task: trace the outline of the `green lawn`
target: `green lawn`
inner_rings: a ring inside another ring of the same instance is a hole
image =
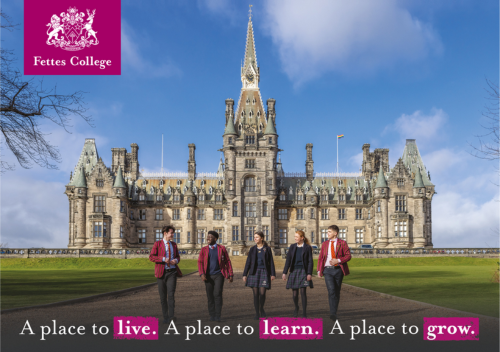
[[[492,259],[457,257],[432,257],[430,258],[394,258],[374,259],[354,258],[349,263],[350,275],[344,278],[344,283],[401,297],[445,307],[480,314],[499,317],[499,284],[492,281],[495,269],[498,269],[498,259]]]
[[[45,259],[1,259],[1,309],[37,305],[93,295],[142,285],[155,282],[154,271],[154,264],[146,258],[142,259],[76,258],[50,258]],[[184,275],[197,270],[197,260],[181,260],[179,265]]]

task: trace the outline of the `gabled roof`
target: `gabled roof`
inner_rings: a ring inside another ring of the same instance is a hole
[[[383,172],[382,165],[380,167],[378,176],[376,186],[375,184],[375,188],[381,188],[388,187],[385,177]]]
[[[411,174],[417,175],[418,170],[421,174],[421,175],[424,186],[434,186],[431,182],[428,176],[427,171],[419,152],[415,139],[407,139],[406,142],[402,157],[405,167],[409,170]]]

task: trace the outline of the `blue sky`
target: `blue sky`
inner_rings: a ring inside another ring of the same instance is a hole
[[[316,1],[312,7],[306,1],[252,1],[257,58],[261,74],[260,88],[263,99],[276,98],[277,123],[283,166],[286,172],[303,172],[305,167],[305,143],[314,143],[313,154],[316,172],[334,172],[336,160],[336,134],[346,135],[340,142],[339,160],[342,171],[353,172],[361,168],[361,146],[369,142],[372,148],[389,148],[391,168],[401,156],[406,138],[415,138],[437,192],[433,201],[433,237],[435,246],[498,246],[499,205],[497,164],[471,157],[469,143],[476,143],[475,135],[482,134],[483,112],[487,103],[486,78],[498,83],[499,39],[498,1],[446,1]],[[224,99],[238,99],[241,87],[240,66],[244,53],[248,15],[248,1],[122,1],[122,76],[45,76],[45,84],[57,84],[60,92],[85,91],[89,110],[94,119],[94,128],[75,118],[69,134],[52,124],[43,126],[51,142],[60,147],[62,160],[57,171],[44,170],[37,166],[25,171],[20,167],[3,175],[1,181],[2,242],[15,246],[67,247],[68,201],[63,191],[86,138],[95,138],[99,154],[108,166],[111,161],[111,148],[138,143],[141,169],[159,172],[161,160],[161,133],[165,135],[164,167],[171,171],[187,171],[188,143],[196,143],[197,171],[216,172],[224,127]],[[15,32],[2,31],[2,47],[14,50],[22,70],[23,36],[23,1],[4,0],[1,8],[22,26]],[[2,151],[6,160],[13,159],[8,151]]]

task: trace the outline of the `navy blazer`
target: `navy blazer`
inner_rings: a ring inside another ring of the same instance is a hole
[[[247,276],[248,274],[253,275],[256,273],[258,265],[257,245],[250,248],[244,270],[243,276]],[[264,258],[266,269],[267,274],[271,276],[276,276],[274,263],[272,249],[268,246],[264,246]]]
[[[304,243],[303,247],[302,260],[307,275],[312,275],[313,267],[313,260],[312,247]],[[291,273],[294,271],[295,259],[295,255],[297,248],[297,244],[295,243],[290,246],[290,247],[288,252],[284,269],[282,274],[287,274],[289,268]]]

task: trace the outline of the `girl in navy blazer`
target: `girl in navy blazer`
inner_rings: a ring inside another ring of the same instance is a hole
[[[272,250],[264,239],[264,233],[260,231],[254,234],[254,241],[256,245],[250,248],[244,270],[243,275],[243,281],[246,282],[246,286],[252,287],[254,298],[254,307],[256,312],[255,319],[257,320],[261,317],[266,317],[266,314],[264,310],[264,305],[266,297],[266,290],[271,289],[271,281],[275,279],[275,269]]]
[[[292,288],[293,296],[293,300],[295,308],[293,316],[297,318],[299,309],[298,301],[299,289],[301,297],[303,311],[301,316],[307,317],[306,311],[307,303],[306,288],[308,287],[313,288],[312,276],[313,266],[313,259],[312,248],[303,231],[298,230],[295,235],[295,243],[290,246],[282,276],[283,280],[286,280],[286,274],[290,268],[290,273],[286,287],[288,289]]]

